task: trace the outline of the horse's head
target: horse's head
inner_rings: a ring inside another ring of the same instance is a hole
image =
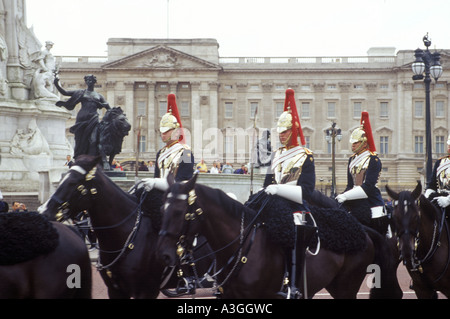
[[[394,227],[398,242],[399,251],[404,264],[412,268],[415,266],[414,260],[416,248],[416,242],[418,235],[420,223],[420,210],[417,201],[421,193],[422,187],[419,181],[413,192],[408,191],[404,191],[397,193],[391,189],[386,184],[386,190],[388,194],[393,200],[393,207],[394,207],[392,219],[393,219]]]
[[[181,259],[186,256],[186,253],[192,248],[192,244],[198,229],[199,218],[202,214],[202,210],[196,205],[195,185],[197,177],[196,173],[187,183],[173,183],[173,179],[169,176],[168,181],[170,186],[166,194],[162,208],[163,212],[163,218],[162,225],[157,245],[157,254],[166,265],[174,266],[177,262],[177,256]]]
[[[89,208],[92,203],[90,196],[95,195],[97,191],[92,184],[97,170],[97,166],[101,161],[101,157],[97,157],[86,155],[80,155],[74,164],[63,178],[55,192],[45,204],[39,208],[39,211],[50,220],[61,220],[67,218],[72,218],[79,213]]]

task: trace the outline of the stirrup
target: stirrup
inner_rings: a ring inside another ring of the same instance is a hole
[[[177,293],[182,294],[195,294],[196,292],[196,288],[195,281],[193,281],[191,277],[185,278],[187,277],[182,277],[180,281],[179,279],[179,283],[185,284],[183,285],[178,284],[176,289]]]
[[[300,291],[297,287],[294,286],[294,287],[289,286],[289,282],[286,277],[285,280],[285,282],[283,286],[281,291],[280,291],[276,294],[280,296],[284,299],[302,299],[303,297],[302,293]]]
[[[280,296],[284,299],[302,299],[303,297],[301,292],[295,286],[294,289],[290,289],[292,288],[288,286],[282,291],[281,291],[276,294]]]

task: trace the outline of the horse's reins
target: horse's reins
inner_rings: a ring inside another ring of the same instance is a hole
[[[239,235],[233,240],[225,246],[197,259],[191,261],[194,263],[202,259],[215,254],[228,248],[239,240],[239,245],[236,250],[221,269],[215,272],[211,277],[215,278],[227,268],[233,264],[232,268],[228,273],[224,280],[220,284],[216,285],[216,290],[223,292],[222,289],[223,285],[241,268],[238,266],[247,263],[247,255],[250,250],[256,235],[257,225],[255,223],[269,199],[266,199],[252,221],[248,224],[247,228],[244,227],[245,211],[244,209],[242,212]],[[194,221],[198,217],[202,217],[203,211],[196,201],[197,198],[195,190],[191,190],[187,199],[189,207],[188,211],[185,215],[185,221],[182,233],[177,243],[177,253],[180,260],[186,248],[183,244],[189,227],[190,221]],[[170,236],[175,237],[177,236],[162,229],[159,236]],[[252,235],[250,241],[244,254],[242,254],[244,244],[250,236],[250,232]],[[199,207],[195,209],[194,205]],[[251,231],[253,227],[253,233]]]
[[[422,265],[430,260],[440,246],[440,241],[442,234],[443,227],[446,226],[447,235],[448,239],[448,246],[450,249],[450,236],[448,226],[445,222],[445,209],[441,209],[442,213],[442,217],[438,229],[438,224],[436,220],[434,220],[433,225],[433,233],[430,247],[428,251],[422,259],[417,259],[417,250],[419,243],[419,232],[417,229],[413,234],[415,242],[414,255],[414,262],[413,267],[410,271],[419,271],[419,273],[423,273]],[[444,269],[440,275],[432,282],[434,283],[438,282],[443,276],[447,270],[450,263],[450,251],[447,255],[447,261]],[[410,230],[406,230],[397,236],[399,238],[404,234],[409,234]],[[407,201],[405,201],[404,206],[405,213],[407,209]],[[415,205],[419,206],[419,202],[417,200]]]

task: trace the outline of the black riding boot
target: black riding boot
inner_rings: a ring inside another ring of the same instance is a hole
[[[295,237],[294,246],[292,250],[286,252],[286,260],[288,276],[284,284],[283,291],[279,293],[283,298],[290,299],[300,299],[307,296],[306,289],[306,280],[304,277],[305,261],[306,257],[305,252],[310,242],[316,231],[316,227],[305,225],[295,225]]]
[[[301,291],[302,298],[306,299],[309,298],[307,293],[306,268],[306,251],[313,237],[316,233],[317,228],[313,226],[307,225],[296,225],[297,229],[296,231],[297,235],[296,250],[296,255],[297,273],[298,275],[295,284],[297,288]]]

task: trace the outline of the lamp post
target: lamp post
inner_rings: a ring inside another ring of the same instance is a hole
[[[328,143],[331,143],[332,149],[331,148],[332,158],[332,178],[331,193],[330,197],[335,198],[336,196],[336,178],[335,173],[336,175],[335,162],[335,147],[336,143],[335,140],[341,141],[342,137],[341,130],[342,129],[336,128],[336,124],[337,123],[333,122],[331,127],[326,130],[326,139]]]
[[[419,48],[415,50],[415,57],[416,59],[412,65],[412,70],[414,74],[412,78],[414,80],[424,80],[425,85],[426,127],[426,137],[425,141],[426,145],[426,186],[428,187],[431,180],[432,168],[432,149],[431,132],[430,89],[431,79],[430,75],[437,81],[440,76],[442,75],[443,69],[440,63],[440,55],[437,51],[433,53],[429,52],[429,47],[432,41],[428,39],[428,33],[423,37],[423,41],[426,48],[425,52]]]

